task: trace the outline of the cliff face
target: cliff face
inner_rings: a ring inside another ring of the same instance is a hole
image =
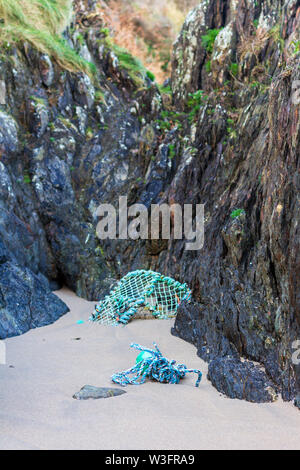
[[[224,369],[223,358],[238,361],[240,356],[262,363],[270,382],[287,400],[292,399],[300,388],[300,372],[291,360],[293,340],[300,338],[299,276],[299,101],[294,89],[300,77],[299,35],[300,1],[267,2],[206,0],[190,13],[174,46],[171,93],[166,89],[161,93],[151,79],[108,41],[99,18],[79,11],[75,28],[68,31],[68,40],[81,55],[96,66],[96,77],[65,72],[54,61],[25,44],[22,48],[10,47],[2,54],[0,66],[0,210],[0,268],[10,276],[0,276],[1,309],[0,338],[21,333],[38,324],[29,321],[33,278],[44,291],[40,306],[46,313],[55,304],[50,322],[66,311],[65,305],[57,306],[49,288],[65,283],[81,296],[96,300],[108,289],[111,280],[137,268],[155,269],[189,284],[193,291],[193,302],[179,309],[173,333],[195,344],[199,356]],[[95,209],[102,202],[117,203],[118,196],[128,196],[128,203],[141,202],[148,207],[153,203],[205,204],[205,241],[202,251],[184,251],[185,241],[175,240],[159,243],[125,240],[100,242],[97,238]],[[25,311],[19,315],[11,299],[18,298],[19,287],[24,286],[22,299]],[[210,374],[216,385],[215,368]]]
[[[96,236],[97,218],[94,213],[100,202],[115,202],[117,195],[134,193],[137,186],[141,186],[146,164],[139,155],[141,124],[143,112],[150,121],[160,104],[160,96],[155,86],[129,55],[121,58],[127,62],[121,67],[117,52],[108,43],[106,31],[97,15],[87,20],[87,10],[79,10],[73,25],[66,34],[66,38],[74,49],[86,60],[94,64],[98,70],[92,78],[85,73],[68,73],[48,56],[39,52],[27,43],[17,47],[9,44],[3,49],[0,64],[0,148],[1,152],[0,171],[0,208],[1,266],[8,277],[0,281],[1,305],[0,338],[22,333],[31,327],[46,324],[43,315],[31,322],[31,285],[28,281],[28,275],[44,289],[46,298],[41,299],[40,311],[50,312],[53,301],[55,311],[49,322],[68,310],[49,290],[66,284],[80,296],[97,301],[116,276],[112,259],[118,267],[116,252],[106,256]],[[23,310],[16,309],[15,302],[23,305]],[[19,298],[20,289],[27,293]],[[17,275],[18,283],[12,282]]]
[[[207,1],[191,12],[175,45],[172,84],[176,105],[185,110],[187,95],[201,88],[207,96],[192,126],[190,145],[197,149],[191,161],[176,178],[176,185],[170,185],[168,199],[183,202],[187,196],[194,201],[204,203],[206,220],[204,249],[199,253],[182,253],[180,243],[172,244],[168,260],[180,259],[180,263],[166,262],[165,268],[192,285],[197,303],[181,308],[177,316],[174,333],[194,343],[200,356],[209,360],[217,356],[238,354],[262,363],[268,374],[287,400],[293,397],[300,378],[298,369],[291,361],[292,343],[299,335],[300,318],[299,289],[299,136],[299,102],[295,98],[294,89],[300,76],[300,58],[295,46],[299,40],[300,2],[229,2]],[[203,35],[213,28],[220,29],[210,52],[203,45]]]

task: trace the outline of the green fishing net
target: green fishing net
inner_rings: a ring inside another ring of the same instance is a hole
[[[175,316],[179,305],[182,301],[190,298],[191,292],[186,284],[182,284],[171,278],[150,270],[138,270],[129,273],[121,279],[115,288],[103,300],[98,303],[90,320],[99,322],[108,325],[127,324],[141,307],[150,311],[153,316],[160,319],[171,318]]]

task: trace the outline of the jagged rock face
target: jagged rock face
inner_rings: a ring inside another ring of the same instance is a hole
[[[214,28],[218,29],[223,26],[225,14],[228,2],[220,0],[204,0],[199,5],[189,13],[183,26],[181,33],[175,43],[172,60],[172,88],[176,105],[181,107],[187,98],[188,93],[202,88],[201,69],[204,63],[206,55],[205,48],[201,47],[201,38],[207,30]]]
[[[115,206],[119,196],[126,195],[132,201],[138,192],[149,205],[162,189],[168,169],[165,147],[160,150],[161,155],[155,163],[150,159],[158,147],[156,125],[151,123],[161,108],[161,99],[157,89],[146,76],[144,83],[137,85],[128,72],[119,65],[119,60],[107,46],[98,26],[94,29],[87,26],[81,30],[80,41],[78,31],[67,34],[68,40],[97,66],[97,76],[94,81],[83,73],[71,74],[63,70],[47,56],[39,53],[27,44],[22,48],[9,47],[0,57],[0,156],[0,238],[7,260],[13,259],[13,264],[4,264],[9,279],[18,269],[18,285],[11,283],[12,295],[18,299],[18,291],[24,275],[24,290],[28,287],[25,278],[38,276],[43,279],[45,290],[66,284],[80,296],[97,301],[106,291],[122,269],[126,273],[136,257],[138,266],[144,256],[146,266],[146,250],[140,250],[131,242],[124,244],[121,254],[126,251],[126,263],[122,263],[119,246],[113,241],[101,244],[96,235],[97,218],[95,211],[100,203],[112,202]],[[55,319],[67,309],[58,309],[53,295],[40,302],[46,312],[39,324],[45,324],[44,317]],[[29,327],[37,326],[38,321],[30,319],[30,311],[23,313],[24,328],[15,325],[1,330],[2,336],[22,333]],[[4,303],[0,323],[7,324],[6,318],[12,315],[11,308]],[[149,165],[149,177],[144,178]],[[52,306],[57,315],[51,313]],[[131,257],[128,249],[134,252]]]
[[[222,2],[210,1],[200,5],[189,17],[175,46],[175,67],[181,50],[188,51],[186,42],[190,36],[194,53],[188,57],[181,56],[182,60],[172,78],[176,102],[184,110],[187,90],[194,93],[199,83],[208,97],[192,127],[190,145],[197,149],[189,165],[176,174],[176,184],[170,183],[168,201],[205,203],[205,241],[203,249],[197,253],[183,252],[183,245],[179,242],[169,244],[169,257],[162,261],[160,268],[190,283],[198,303],[180,307],[173,332],[197,346],[199,355],[207,360],[222,356],[241,355],[264,364],[267,374],[280,389],[284,399],[292,399],[300,388],[300,372],[291,360],[293,341],[300,336],[299,272],[300,268],[299,247],[299,169],[300,138],[299,103],[293,101],[293,86],[300,77],[300,53],[292,53],[290,49],[292,41],[299,40],[299,2]],[[212,27],[224,27],[214,44],[210,56],[204,49],[199,36]],[[210,13],[214,7],[225,13],[218,24]],[[238,71],[229,65],[233,62],[238,65]],[[209,59],[210,67],[204,66]],[[185,77],[180,70],[186,70]]]

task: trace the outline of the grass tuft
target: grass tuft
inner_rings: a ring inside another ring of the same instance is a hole
[[[230,217],[233,219],[235,219],[245,214],[245,210],[243,209],[236,209],[231,212]]]
[[[39,51],[50,56],[63,68],[71,72],[77,72],[82,71],[92,76],[95,72],[94,66],[79,56],[75,50],[71,48],[64,38],[62,37],[62,33],[70,23],[73,13],[72,0],[0,0],[0,44],[28,42]]]
[[[122,47],[115,43],[113,39],[109,37],[104,37],[104,43],[108,49],[112,50],[118,59],[121,68],[125,69],[130,77],[137,86],[144,86],[144,81],[147,76],[151,82],[155,82],[155,77],[153,73],[145,68],[145,67],[139,59],[131,54],[128,50]]]
[[[202,45],[206,50],[208,54],[211,54],[213,50],[214,43],[217,36],[221,30],[222,28],[218,29],[210,29],[206,31],[206,34],[201,36],[202,41]]]

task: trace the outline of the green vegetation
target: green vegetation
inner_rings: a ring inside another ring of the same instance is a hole
[[[155,77],[153,73],[146,69],[140,60],[132,55],[130,52],[114,43],[110,37],[106,36],[104,39],[104,43],[107,47],[107,48],[112,50],[118,59],[121,68],[125,69],[130,77],[137,86],[144,86],[144,80],[146,76],[152,81],[154,81]]]
[[[236,130],[230,127],[227,127],[227,131],[229,135],[230,140],[231,139],[235,139],[237,138],[237,134]]]
[[[189,112],[189,116],[188,116],[190,123],[192,123],[197,115],[200,109],[203,104],[203,101],[207,99],[207,97],[203,94],[203,90],[199,90],[191,94],[190,92],[188,95],[188,99],[187,104],[190,109],[191,107],[191,111]]]
[[[285,42],[282,36],[281,37],[280,26],[279,24],[275,26],[269,31],[269,32],[274,41],[279,43],[281,53],[282,52],[283,52],[285,44]]]
[[[158,85],[158,87],[160,91],[161,94],[167,94],[172,95],[172,90],[170,85],[169,85],[165,87],[161,85]]]
[[[31,183],[31,179],[28,173],[24,173],[23,178],[23,180],[25,184],[29,184]]]
[[[233,211],[232,211],[230,215],[231,218],[234,219],[238,218],[240,216],[245,214],[245,210],[243,209],[237,209]]]
[[[45,99],[41,98],[40,98],[36,96],[31,95],[30,98],[30,100],[34,102],[37,105],[46,106],[46,104]]]
[[[174,144],[170,144],[169,147],[169,158],[172,159],[175,157],[176,153],[175,149],[175,145]]]
[[[251,88],[255,88],[256,89],[261,93],[265,93],[267,89],[271,86],[258,81],[253,81],[250,85]]]
[[[168,71],[171,60],[171,56],[170,52],[160,51],[159,56],[161,64],[162,62],[161,68],[166,74]]]
[[[231,63],[229,69],[232,75],[235,77],[238,75],[238,64],[236,63]]]
[[[98,103],[105,103],[105,96],[103,91],[99,89],[98,88],[95,92],[95,102]]]
[[[292,44],[294,47],[293,53],[295,54],[299,52],[300,52],[300,42],[299,40],[297,41],[293,41]]]
[[[209,57],[209,59],[205,64],[205,69],[207,73],[211,73],[211,60],[210,58],[212,54],[213,50],[214,43],[216,38],[219,33],[223,28],[219,28],[221,29],[211,29],[206,32],[206,34],[201,36],[202,41],[202,45],[206,50],[207,53]]]
[[[86,135],[87,139],[91,139],[93,137],[94,133],[92,128],[91,127],[87,127],[86,131]]]
[[[191,123],[195,120],[201,107],[203,103],[208,97],[203,94],[203,90],[199,90],[188,94],[188,98],[186,103],[189,110],[188,112],[177,112],[169,110],[163,110],[160,114],[160,119],[156,120],[161,130],[171,130],[175,125],[178,129],[182,129],[183,123],[187,120]],[[164,89],[160,87],[160,92],[166,92],[171,94],[172,92],[170,86]],[[169,148],[169,155],[172,159],[173,153],[172,144]]]
[[[95,73],[95,66],[88,62],[78,55],[76,51],[72,49],[61,35],[69,23],[72,15],[72,0],[0,0],[0,43],[2,46],[7,44],[28,42],[39,51],[52,57],[63,68],[71,72],[83,71],[91,76]]]
[[[99,130],[106,130],[110,127],[106,124],[98,123],[97,126]]]
[[[229,118],[227,118],[227,125],[228,123],[227,131],[230,139],[236,139],[237,137],[237,133],[233,126],[234,126],[235,122],[233,119]]]
[[[208,60],[205,65],[206,72],[209,73],[211,72],[211,60]]]
[[[182,127],[182,120],[186,117],[185,113],[180,113],[172,111],[166,110],[165,110],[160,113],[161,119],[156,120],[161,130],[169,130],[173,128],[175,126],[179,129],[183,128]]]
[[[146,75],[152,82],[155,81],[155,76],[151,71],[147,70],[146,73]]]
[[[76,38],[79,44],[82,46],[85,44],[85,40],[82,34],[80,33],[79,32],[76,36]]]
[[[206,49],[207,53],[211,54],[213,50],[213,46],[216,38],[219,33],[223,28],[219,28],[221,29],[211,29],[206,32],[206,34],[201,36],[202,42],[203,47]]]
[[[105,36],[103,37],[108,37],[110,33],[109,29],[107,28],[101,28],[100,31],[101,34]]]

